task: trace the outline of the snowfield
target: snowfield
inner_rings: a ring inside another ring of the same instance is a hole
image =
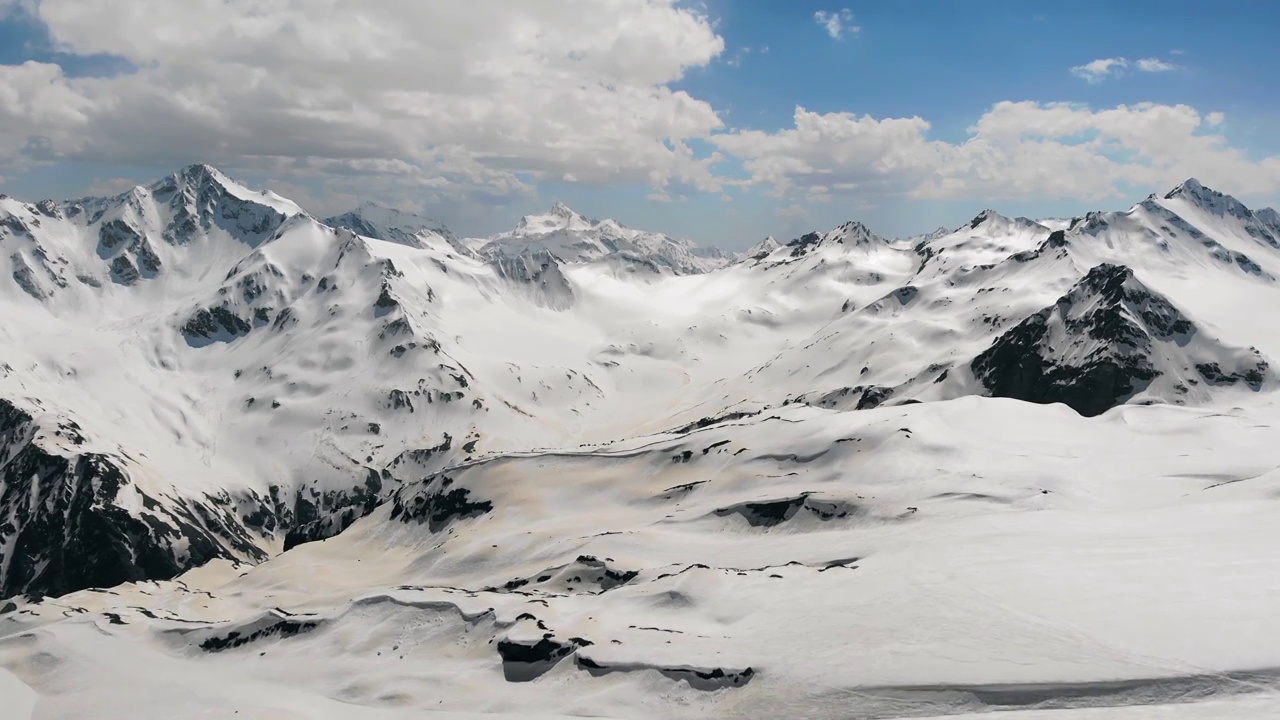
[[[1194,719],[1280,716],[1280,521],[1280,414],[1274,358],[1280,357],[1280,219],[1190,181],[1123,211],[1041,222],[986,211],[958,228],[895,241],[854,222],[732,257],[557,207],[491,239],[459,239],[433,220],[370,205],[322,222],[285,198],[248,189],[204,165],[116,197],[0,206],[0,718],[864,718],[966,716],[999,711],[1012,720]]]

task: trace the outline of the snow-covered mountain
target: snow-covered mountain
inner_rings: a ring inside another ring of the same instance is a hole
[[[367,201],[345,213],[324,219],[323,223],[333,228],[346,229],[367,238],[389,241],[420,248],[430,245],[447,245],[463,255],[472,256],[475,248],[466,241],[458,239],[446,225],[434,219]]]
[[[589,220],[562,203],[556,202],[547,214],[524,216],[515,229],[489,238],[478,250],[483,255],[493,259],[546,254],[566,263],[586,263],[602,261],[633,271],[637,269],[658,273],[664,270],[677,274],[691,274],[707,272],[724,266],[733,260],[732,256],[715,248],[701,248],[689,241],[672,238],[667,235],[631,229],[611,220]]]
[[[773,236],[766,236],[764,239],[750,247],[745,254],[746,257],[753,260],[758,260],[766,257],[781,245]]]
[[[1280,417],[1275,393],[1280,331],[1268,309],[1280,301],[1280,218],[1190,181],[1124,210],[1053,222],[1004,217],[991,209],[954,229],[893,241],[854,221],[778,243],[770,237],[738,258],[556,207],[482,243],[466,244],[432,221],[369,205],[322,222],[285,198],[252,190],[204,165],[114,197],[33,203],[0,198],[0,633],[0,696],[37,698],[39,717],[146,716],[145,698],[174,716],[256,714],[386,718],[454,711],[617,717],[919,716],[1043,705],[1067,709],[1216,696],[1227,716],[1259,699],[1233,693],[1274,683],[1271,598],[1279,457],[1267,434]]]

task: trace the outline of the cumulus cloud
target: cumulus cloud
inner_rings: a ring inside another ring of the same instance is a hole
[[[930,124],[922,118],[877,118],[846,113],[820,114],[796,107],[793,127],[774,132],[746,131],[716,135],[711,140],[723,149],[743,159],[753,183],[781,196],[825,200],[838,196],[859,197],[893,196],[936,199],[1046,200],[1126,197],[1128,186],[1163,188],[1192,175],[1248,195],[1280,191],[1280,155],[1254,160],[1219,136],[1201,130],[1224,121],[1223,113],[1201,114],[1191,106],[1145,103],[1099,110],[1066,103],[1002,102],[992,106],[969,130],[969,137],[956,144],[929,139]]]
[[[1100,83],[1110,77],[1121,77],[1130,69],[1150,73],[1166,72],[1179,69],[1177,65],[1155,58],[1143,58],[1132,62],[1122,56],[1112,58],[1098,59],[1083,65],[1071,67],[1070,73],[1092,84]]]
[[[706,17],[674,0],[547,0],[535,3],[481,0],[462,3],[409,0],[311,0],[305,4],[272,0],[42,0],[29,11],[45,25],[59,50],[80,55],[103,54],[123,58],[138,70],[113,77],[67,77],[57,64],[0,65],[0,161],[10,165],[61,159],[171,166],[199,159],[266,176],[321,171],[339,177],[390,173],[435,192],[508,194],[527,190],[529,180],[664,185],[675,181],[715,192],[721,186],[710,166],[720,158],[698,155],[686,143],[722,127],[712,105],[670,86],[692,68],[708,65],[725,47]],[[27,5],[27,0],[0,0],[0,9]]]
[[[0,65],[0,164],[11,177],[30,164],[81,161],[105,165],[173,167],[202,160],[285,187],[308,188],[318,199],[369,196],[439,204],[465,199],[476,209],[503,203],[541,182],[647,185],[655,202],[745,185],[764,189],[793,203],[847,197],[1079,199],[1113,196],[1134,185],[1159,187],[1193,175],[1246,195],[1280,189],[1280,158],[1250,158],[1215,131],[1227,118],[1183,105],[1144,104],[1103,109],[1056,103],[1002,102],[992,106],[957,144],[934,140],[926,118],[821,113],[796,107],[792,125],[778,130],[726,130],[711,104],[676,87],[677,80],[724,55],[724,42],[706,17],[681,0],[470,0],[466,3],[407,0],[183,0],[0,0],[0,13],[20,8],[46,25],[56,49],[69,54],[114,56],[136,70],[106,77],[71,77],[53,62]],[[1163,60],[1108,58],[1078,68],[1082,77],[1165,70]],[[814,15],[837,38],[856,32],[851,11]],[[720,177],[717,165],[730,157],[741,162],[748,179]]]
[[[855,35],[861,33],[861,27],[853,24],[853,14],[847,7],[835,12],[818,11],[814,13],[814,19],[816,23],[823,27],[829,36],[834,39],[839,40],[846,34]]]
[[[1069,68],[1072,74],[1083,79],[1092,84],[1101,82],[1110,76],[1117,75],[1128,67],[1128,62],[1124,57],[1097,59],[1086,64]]]
[[[834,194],[846,194],[856,190],[891,194],[903,191],[913,183],[921,182],[937,163],[936,148],[924,138],[930,124],[919,117],[878,120],[869,116],[860,117],[847,113],[818,114],[797,106],[794,117],[795,128],[773,133],[751,130],[713,136],[712,140],[717,146],[742,159],[754,183],[770,186],[779,196],[797,193],[816,199],[827,199]]]
[[[1136,61],[1134,65],[1140,72],[1166,72],[1178,69],[1177,65],[1155,58],[1143,58]]]

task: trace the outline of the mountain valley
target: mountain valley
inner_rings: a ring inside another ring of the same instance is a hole
[[[1267,710],[1280,675],[1271,598],[1280,590],[1274,507],[1280,495],[1276,358],[1280,358],[1280,217],[1190,181],[1124,209],[1044,222],[986,211],[955,228],[906,239],[883,238],[857,221],[735,254],[581,215],[561,203],[492,238],[461,238],[435,220],[371,204],[323,220],[275,193],[253,190],[204,164],[112,197],[30,203],[0,196],[0,652],[0,695],[17,698],[13,717],[137,717],[158,697],[173,717],[684,717],[777,718],[803,706],[810,717],[923,717],[1004,711],[1013,719],[1121,720],[1155,704],[1178,720]]]

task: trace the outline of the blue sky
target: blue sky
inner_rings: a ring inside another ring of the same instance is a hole
[[[769,233],[783,238],[857,219],[886,235],[906,235],[959,224],[986,207],[1028,216],[1061,216],[1126,205],[1193,175],[1254,205],[1280,200],[1280,113],[1272,73],[1280,64],[1280,6],[1274,3],[973,1],[821,2],[627,0],[609,9],[575,0],[533,0],[522,6],[487,0],[445,8],[388,0],[373,11],[353,0],[308,0],[272,10],[257,0],[156,5],[157,0],[86,3],[69,0],[0,0],[0,129],[0,192],[32,199],[119,191],[192,162],[210,162],[251,184],[267,185],[324,215],[366,197],[436,215],[465,235],[494,233],[560,199],[586,214],[738,249]],[[251,16],[273,25],[267,34],[244,22]]]

